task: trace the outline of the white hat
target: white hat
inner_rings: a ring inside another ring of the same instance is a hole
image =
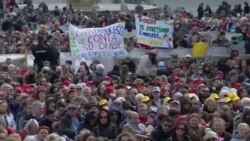
[[[141,99],[145,96],[143,94],[139,93],[137,94],[136,94],[135,99],[137,102],[140,98]]]
[[[160,61],[158,64],[158,67],[165,67],[165,65],[164,61]]]
[[[236,93],[237,93],[237,89],[233,88],[231,88],[230,87],[229,92]]]
[[[119,97],[115,100],[118,100],[122,102],[126,101],[127,100],[123,97]]]
[[[154,93],[155,92],[161,92],[160,87],[156,86],[152,88],[152,92]]]
[[[222,89],[219,94],[220,99],[221,98],[224,98],[228,96],[229,94],[229,90],[225,89]]]
[[[250,98],[249,97],[245,97],[241,99],[240,103],[243,108],[250,107]]]
[[[76,86],[76,85],[72,83],[70,84],[69,84],[68,88],[75,88]]]
[[[177,92],[173,94],[172,98],[175,100],[181,99],[180,98],[184,95],[182,93],[178,92]]]
[[[205,141],[211,138],[215,138],[218,139],[219,137],[217,133],[213,131],[207,131],[204,137],[204,139]]]
[[[187,54],[186,53],[185,58],[191,58],[193,57],[189,54]]]
[[[101,69],[105,69],[104,65],[102,64],[98,64],[96,67],[97,70]]]
[[[229,91],[231,89],[229,87],[225,86],[224,85],[221,89],[221,90],[224,89]]]

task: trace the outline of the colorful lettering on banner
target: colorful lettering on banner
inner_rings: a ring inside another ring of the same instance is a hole
[[[123,36],[125,24],[123,23],[117,23],[115,24],[101,28],[91,28],[81,29],[76,27],[72,25],[69,26],[70,44],[71,54],[75,59],[80,60],[83,58],[88,59],[106,57],[116,57],[123,56],[127,55],[127,53],[125,49],[124,49]]]
[[[173,48],[173,36],[172,38],[173,30],[173,25],[168,24],[166,21],[162,21],[156,20],[155,19],[144,16],[138,15],[137,14],[135,15],[137,34],[137,41],[138,43],[147,45],[152,47],[163,48]]]

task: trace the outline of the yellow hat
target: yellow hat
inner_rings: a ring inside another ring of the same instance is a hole
[[[142,99],[142,102],[147,102],[151,99],[147,96],[144,96]]]
[[[230,92],[232,93],[229,93],[228,97],[233,101],[235,102],[236,101],[240,100],[239,96],[234,92]]]
[[[172,104],[176,104],[180,105],[180,102],[176,100],[174,100],[169,103],[171,104],[174,105]]]
[[[164,103],[167,103],[171,100],[173,99],[171,98],[167,96],[167,98],[166,96],[163,100]]]
[[[227,103],[231,102],[231,99],[227,97],[223,98],[222,98],[218,100],[218,103]]]
[[[188,98],[192,98],[196,95],[193,93],[188,93],[184,95],[188,97]]]
[[[108,104],[108,101],[105,99],[101,99],[98,103],[99,106],[102,106]]]
[[[217,93],[211,93],[209,97],[209,98],[218,99],[219,99],[219,97]]]
[[[207,102],[207,101],[212,100],[214,101],[215,99],[214,98],[210,96],[211,97],[209,97],[206,99],[206,104]]]

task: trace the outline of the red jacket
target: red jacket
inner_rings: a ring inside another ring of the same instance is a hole
[[[145,126],[147,123],[147,117],[139,117],[140,123],[143,123]]]
[[[27,135],[27,133],[24,129],[20,129],[22,130],[19,130],[18,134],[19,134],[22,140],[24,140]]]

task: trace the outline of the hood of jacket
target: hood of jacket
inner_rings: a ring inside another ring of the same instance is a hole
[[[120,124],[123,120],[124,119],[123,116],[122,112],[116,107],[113,106],[109,108],[109,114],[111,114],[113,112],[117,112],[118,114],[118,122],[117,120],[118,123],[116,124]]]

